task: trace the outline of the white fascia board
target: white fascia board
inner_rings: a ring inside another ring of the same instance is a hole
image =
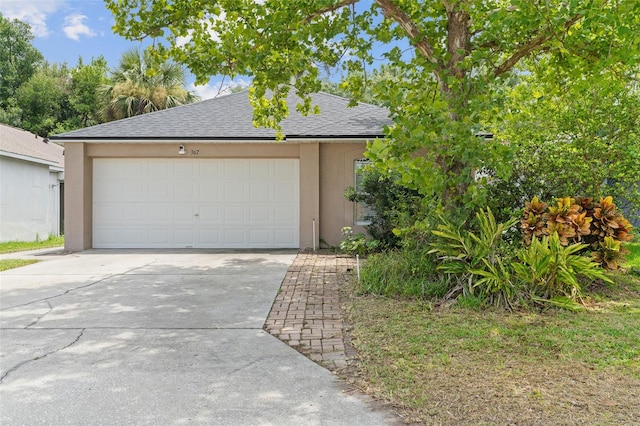
[[[60,168],[60,170],[65,169],[57,163],[47,160],[20,154],[10,152],[6,151],[0,150],[0,156],[17,159],[19,160],[31,162],[39,164],[47,165],[54,168]]]

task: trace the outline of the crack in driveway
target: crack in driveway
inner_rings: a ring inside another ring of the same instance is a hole
[[[96,285],[109,279],[114,277],[123,276],[128,274],[139,269],[141,269],[151,265],[158,261],[156,257],[154,260],[144,265],[138,267],[132,268],[124,272],[107,276],[99,280],[93,282],[69,289],[59,294],[21,304],[5,307],[0,308],[0,311],[3,311],[15,308],[20,307],[28,306],[33,304],[43,302],[47,302],[52,299],[62,297],[72,292],[90,287]],[[42,317],[41,317],[34,322],[38,322]],[[51,312],[50,311],[43,315],[44,316]],[[30,324],[28,327],[34,324]]]
[[[60,348],[46,353],[40,356],[35,357],[35,358],[23,361],[17,364],[5,372],[0,378],[0,385],[8,375],[14,372],[23,366],[29,363],[41,360],[51,355],[66,349],[76,344],[81,338],[83,336],[86,329],[82,328],[78,336],[70,343]]]
[[[25,327],[23,328],[27,329],[32,326],[36,325],[40,320],[50,313],[53,309],[52,305],[50,304],[48,300],[44,300],[47,304],[49,308],[49,310],[48,311],[37,318],[33,322],[29,324]]]

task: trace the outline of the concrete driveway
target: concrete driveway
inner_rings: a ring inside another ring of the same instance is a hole
[[[58,425],[168,425],[193,423],[219,425],[372,425],[390,423],[388,416],[343,390],[341,382],[330,373],[263,331],[262,327],[284,276],[295,256],[294,252],[226,253],[211,251],[130,251],[93,250],[77,254],[39,257],[45,261],[33,265],[0,273],[0,420],[3,425],[53,424]]]

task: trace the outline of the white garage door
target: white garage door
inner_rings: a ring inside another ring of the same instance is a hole
[[[93,165],[93,248],[299,248],[299,163],[297,159],[203,159],[181,158],[177,159],[95,159]]]

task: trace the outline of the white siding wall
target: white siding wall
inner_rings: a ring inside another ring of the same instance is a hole
[[[14,240],[31,241],[38,239],[46,239],[51,235],[59,235],[60,191],[57,172],[50,172],[49,166],[0,156],[0,241],[10,241]]]

